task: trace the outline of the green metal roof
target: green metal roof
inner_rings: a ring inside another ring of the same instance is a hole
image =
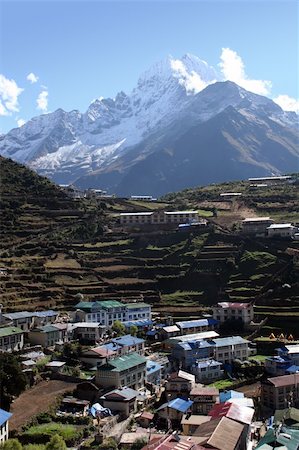
[[[133,309],[137,308],[150,307],[150,305],[145,303],[140,303],[136,302],[138,303],[130,303],[125,305],[127,309]]]
[[[86,310],[90,311],[92,309],[106,309],[123,307],[126,306],[122,303],[118,301],[112,300],[103,300],[105,301],[85,302],[83,301],[78,303],[75,307],[77,309]]]
[[[292,407],[291,408],[280,410],[276,410],[275,413],[274,417],[274,421],[277,425],[283,421],[285,423],[289,422],[293,422],[292,424],[292,428],[294,428],[298,429],[299,427],[299,409]]]
[[[101,366],[100,370],[104,369],[105,370],[110,370],[116,372],[121,372],[141,364],[146,364],[146,360],[147,361],[145,357],[141,356],[137,353],[133,352],[133,353],[126,355],[113,359],[111,359],[106,367]]]
[[[23,333],[23,330],[17,327],[3,327],[5,328],[0,328],[0,337],[4,337],[12,335],[17,334]]]
[[[299,431],[292,429],[288,427],[283,427],[280,432],[277,436],[272,428],[267,430],[265,435],[259,442],[256,449],[262,449],[265,445],[269,444],[271,448],[276,447],[280,448],[279,444],[288,450],[297,450],[298,446],[297,445],[299,438]],[[285,434],[289,435],[291,437],[286,437]]]
[[[107,309],[119,307],[123,307],[126,306],[122,303],[118,301],[112,300],[109,300],[105,301],[97,301],[96,303],[102,307],[102,308]]]
[[[76,310],[77,309],[91,309],[91,308],[94,303],[95,302],[86,302],[82,301],[75,305]]]

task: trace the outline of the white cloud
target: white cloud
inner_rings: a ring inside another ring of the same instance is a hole
[[[189,73],[181,60],[171,59],[171,65],[172,69],[176,72],[176,76],[178,79],[180,84],[185,87],[187,93],[196,94],[204,89],[207,85],[213,83],[211,82],[207,83],[201,79],[200,75],[193,70]]]
[[[18,127],[19,127],[23,126],[26,122],[24,119],[18,119],[17,122]]]
[[[2,74],[0,74],[0,115],[4,116],[6,115],[10,115],[14,112],[19,112],[18,101],[18,96],[23,92],[22,88],[18,87],[17,83],[13,79],[9,80]]]
[[[38,96],[38,97],[36,101],[37,105],[37,109],[43,111],[43,112],[47,112],[48,104],[48,92],[47,90],[43,90]]]
[[[28,74],[26,78],[27,80],[31,82],[31,84],[33,84],[37,82],[39,78],[38,76],[37,76],[32,72]]]
[[[219,64],[220,68],[225,80],[229,80],[234,82],[245,89],[254,93],[262,95],[269,95],[272,85],[271,81],[265,80],[260,80],[252,79],[248,78],[245,72],[245,66],[241,57],[234,51],[229,48],[222,48],[221,58],[220,56],[221,61]]]
[[[276,103],[284,110],[287,111],[293,111],[297,113],[299,113],[299,99],[297,100],[287,95],[280,95],[275,98],[272,100]]]

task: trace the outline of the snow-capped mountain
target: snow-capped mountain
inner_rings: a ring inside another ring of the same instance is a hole
[[[40,173],[62,183],[74,182],[85,187],[92,186],[130,193],[132,189],[139,191],[143,190],[141,184],[132,186],[132,176],[136,167],[144,166],[140,174],[149,169],[144,178],[156,178],[161,162],[158,155],[166,149],[175,154],[173,148],[180,140],[182,148],[178,151],[184,153],[185,142],[181,141],[183,135],[188,142],[188,133],[197,127],[209,124],[212,119],[218,117],[224,120],[235,120],[229,126],[236,125],[236,120],[241,122],[239,128],[252,126],[266,130],[271,139],[285,148],[285,154],[273,165],[271,159],[276,160],[270,149],[264,154],[257,143],[259,139],[251,129],[252,139],[242,150],[247,154],[252,153],[248,160],[253,168],[259,168],[261,173],[278,173],[282,170],[290,170],[287,161],[291,162],[293,153],[298,156],[293,148],[298,136],[296,114],[282,112],[280,107],[267,98],[250,93],[231,82],[221,82],[215,70],[206,63],[195,56],[187,54],[180,59],[169,57],[157,63],[140,76],[136,87],[129,96],[122,92],[118,93],[114,99],[99,98],[93,101],[85,113],[77,111],[66,112],[60,109],[52,113],[35,117],[20,128],[14,129],[0,138],[0,154],[26,164]],[[197,157],[209,158],[209,151],[200,145],[201,136],[197,136]],[[167,182],[168,175],[166,166],[161,177],[167,181],[154,192],[160,194],[170,188]],[[233,139],[230,135],[230,148],[236,146],[235,141],[242,138],[236,134]],[[197,167],[198,175],[197,184],[201,183],[201,168]],[[238,117],[233,119],[230,108],[238,112]],[[147,164],[154,159],[158,160],[155,167]],[[188,184],[188,178],[179,185],[186,188]],[[229,132],[222,131],[222,135],[227,141]],[[129,185],[123,182],[127,179],[131,179]],[[241,165],[239,179],[243,176]],[[149,181],[148,190],[153,190]],[[234,157],[238,162],[240,154]],[[175,184],[171,184],[171,189],[176,188]]]

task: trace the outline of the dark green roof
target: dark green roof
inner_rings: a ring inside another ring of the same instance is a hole
[[[133,353],[109,360],[109,363],[105,366],[101,366],[99,370],[108,370],[116,372],[121,372],[123,371],[139,365],[142,364],[146,364],[146,358],[142,356],[135,352],[133,352]]]
[[[77,309],[91,309],[91,308],[94,303],[95,302],[86,302],[82,301],[75,305],[76,310]]]
[[[20,334],[23,333],[23,330],[17,327],[3,327],[5,328],[0,328],[0,337],[4,337],[16,334]]]
[[[280,433],[276,436],[274,431],[272,428],[268,430],[263,438],[259,442],[255,450],[261,449],[268,444],[271,448],[276,447],[280,447],[276,444],[283,446],[288,450],[297,450],[298,447],[297,444],[299,440],[299,430],[295,430],[288,427],[283,427]],[[285,433],[290,436],[290,438],[286,438]]]

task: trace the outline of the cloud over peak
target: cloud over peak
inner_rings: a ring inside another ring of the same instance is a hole
[[[15,80],[6,78],[3,74],[0,74],[0,115],[3,116],[11,115],[14,112],[19,112],[18,99],[19,95],[23,92],[23,89],[18,86]]]
[[[222,48],[222,52],[220,57],[221,61],[219,64],[222,74],[225,80],[229,80],[234,82],[245,89],[251,92],[262,95],[269,95],[272,85],[271,81],[265,80],[251,79],[246,75],[245,70],[245,66],[243,61],[241,57],[235,51],[228,48]]]
[[[32,72],[28,74],[26,78],[29,82],[30,81],[31,84],[33,84],[37,82],[39,78],[38,76],[37,76]]]
[[[46,90],[42,90],[44,91],[41,91],[37,98],[36,102],[37,104],[37,109],[42,111],[43,112],[47,112],[48,106],[48,91]]]

